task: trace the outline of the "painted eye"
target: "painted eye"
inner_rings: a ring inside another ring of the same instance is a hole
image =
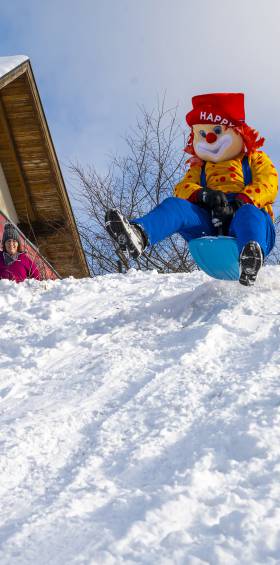
[[[206,138],[206,132],[204,130],[200,130],[199,132],[202,137],[205,138]]]
[[[213,131],[214,131],[215,134],[218,135],[222,133],[222,127],[220,126],[216,126]]]

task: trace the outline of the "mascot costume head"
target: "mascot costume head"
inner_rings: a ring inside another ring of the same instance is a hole
[[[196,163],[207,161],[215,163],[228,160],[235,158],[243,152],[249,155],[264,144],[264,138],[259,137],[258,131],[251,128],[245,123],[244,94],[240,93],[214,93],[195,96],[192,98],[193,108],[186,116],[187,124],[191,127],[191,131],[185,151],[193,156],[189,161]]]

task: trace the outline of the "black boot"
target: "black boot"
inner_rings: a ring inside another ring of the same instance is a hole
[[[259,271],[262,266],[263,262],[263,254],[260,245],[254,241],[249,241],[244,247],[240,255],[240,275],[239,282],[246,286],[252,286],[255,282]]]
[[[136,224],[132,224],[116,209],[111,209],[106,212],[105,219],[106,230],[114,241],[116,241],[120,249],[124,252],[128,253],[132,258],[137,259],[143,252],[148,242],[144,232],[142,228]]]

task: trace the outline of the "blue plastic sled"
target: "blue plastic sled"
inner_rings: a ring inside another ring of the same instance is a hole
[[[194,239],[189,242],[189,249],[194,260],[200,269],[207,273],[211,277],[222,280],[239,280],[239,253],[236,240],[235,238],[227,236],[218,236],[216,237],[208,236]]]

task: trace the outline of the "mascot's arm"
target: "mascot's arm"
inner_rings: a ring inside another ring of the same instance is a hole
[[[252,184],[244,188],[244,192],[258,208],[262,208],[269,204],[273,203],[276,198],[278,189],[278,174],[273,164],[267,155],[263,152],[258,151],[252,154],[250,163],[252,172]]]
[[[201,165],[191,165],[190,169],[187,172],[184,178],[175,186],[174,191],[174,196],[177,197],[196,202],[196,193],[202,188],[200,183]]]

